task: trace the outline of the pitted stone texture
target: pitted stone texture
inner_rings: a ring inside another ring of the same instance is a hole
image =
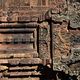
[[[54,24],[53,22],[52,27],[52,32],[53,30],[52,35],[52,41],[53,49],[52,47],[53,53],[53,66],[54,64],[53,69],[59,71],[63,71],[68,74],[73,75],[79,75],[79,70],[80,68],[78,67],[79,65],[78,61],[79,63],[80,59],[79,61],[80,58],[79,49],[80,45],[76,43],[77,39],[73,45],[74,39],[76,39],[75,37],[79,36],[80,34],[79,30],[68,30],[68,23],[66,22],[62,22],[62,24],[61,25],[57,23],[58,24]],[[70,37],[75,36],[74,38],[72,41],[72,38]],[[79,44],[79,41],[78,42]],[[75,65],[77,66],[74,66]]]
[[[8,1],[2,0],[0,7],[1,5],[0,10],[0,11],[2,15],[0,17],[0,21],[3,22],[27,22],[31,21],[35,22],[34,21],[36,22],[39,21],[37,20],[42,21],[46,19],[45,16],[46,12],[51,9],[52,9],[52,13],[51,11],[52,14],[57,13],[62,13],[66,12],[67,8],[67,5],[65,0],[43,0],[45,1],[41,0],[16,0],[18,1],[14,0],[8,0],[10,1],[6,0]]]
[[[69,3],[68,8],[69,14],[70,26],[73,28],[80,28],[80,1],[78,0],[71,0],[73,1]]]

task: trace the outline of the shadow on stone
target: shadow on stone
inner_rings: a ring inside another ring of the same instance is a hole
[[[53,71],[52,68],[48,68],[47,66],[44,66],[42,65],[38,67],[38,69],[41,73],[43,75],[40,80],[77,80],[77,76],[71,76],[68,74],[66,74],[62,71],[63,72],[59,71]]]

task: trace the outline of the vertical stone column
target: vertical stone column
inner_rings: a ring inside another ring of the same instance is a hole
[[[50,25],[49,27],[48,22],[42,22],[39,27],[39,57],[43,60],[43,64],[45,64],[45,65],[49,63],[50,63],[51,56],[50,53]]]

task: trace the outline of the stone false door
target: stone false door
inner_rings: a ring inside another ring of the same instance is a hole
[[[1,76],[2,78],[6,76],[9,80],[11,78],[15,80],[15,79],[20,78],[22,79],[24,77],[26,78],[23,80],[26,80],[27,77],[34,75],[36,76],[37,75],[41,75],[40,71],[39,73],[38,71],[37,73],[38,65],[44,65],[42,64],[46,65],[51,63],[50,60],[51,62],[50,53],[50,35],[48,23],[44,22],[46,23],[37,24],[39,23],[4,23],[0,24],[0,68],[1,66],[0,70],[1,72],[0,78]]]

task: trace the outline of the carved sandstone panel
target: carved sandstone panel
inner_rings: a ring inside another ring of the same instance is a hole
[[[3,50],[8,51],[18,51],[23,50],[21,51],[35,50],[37,51],[37,28],[31,27],[24,25],[23,27],[23,25],[18,27],[17,25],[13,26],[15,25],[11,25],[11,28],[8,24],[7,27],[1,27],[1,24],[0,26],[0,37],[1,35],[0,40],[0,51],[5,51]]]
[[[63,12],[67,9],[66,2],[65,0],[58,0],[60,1],[56,0],[2,0],[1,5],[0,14],[2,14],[0,17],[0,21],[5,22],[14,22],[18,21],[23,22],[23,21],[27,22],[32,21],[38,21],[39,19],[40,18],[42,19],[39,21],[44,20],[45,20],[45,13],[50,9],[52,9],[52,13],[56,13]],[[65,7],[64,9],[62,8]],[[43,18],[44,16],[44,19]]]
[[[53,66],[54,64],[53,69],[55,70],[62,71],[62,70],[66,73],[72,75],[79,75],[80,70],[79,66],[78,68],[80,61],[79,63],[80,59],[80,46],[79,42],[80,42],[79,40],[80,32],[79,30],[68,30],[68,23],[66,22],[62,22],[62,24],[61,25],[57,23],[58,24],[53,23],[52,26],[52,46],[53,60]]]

